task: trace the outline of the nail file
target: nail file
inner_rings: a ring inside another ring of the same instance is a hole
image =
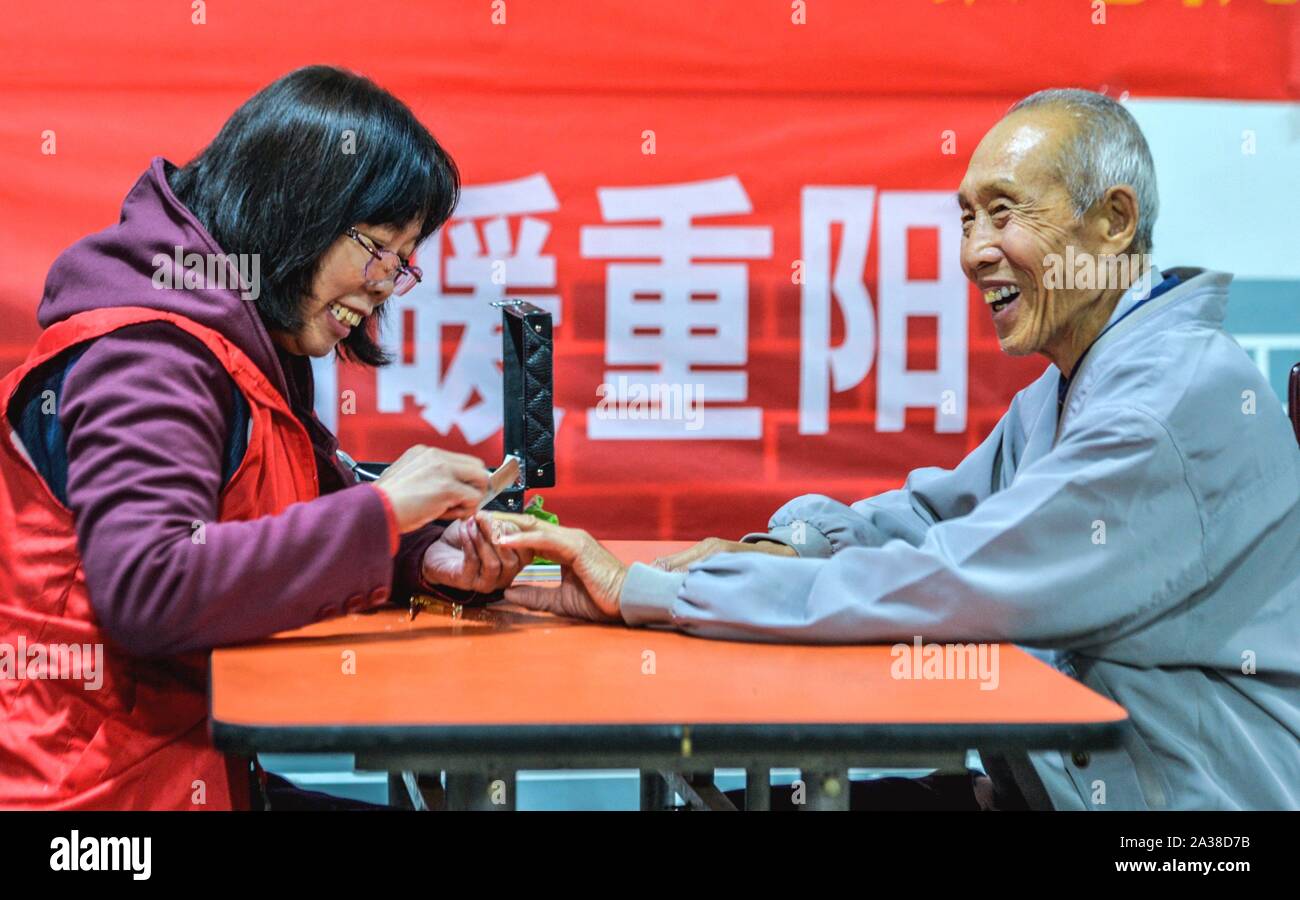
[[[518,584],[535,583],[558,582],[562,580],[561,566],[556,564],[531,564],[524,567],[516,577],[513,583]]]
[[[489,477],[488,491],[478,505],[477,509],[481,510],[485,507],[504,491],[514,485],[518,481],[520,473],[520,460],[512,454],[507,454],[500,465]]]

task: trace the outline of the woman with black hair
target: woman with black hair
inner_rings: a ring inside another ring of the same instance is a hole
[[[0,441],[0,640],[12,646],[103,648],[95,689],[55,673],[24,679],[0,678],[0,808],[241,808],[249,804],[249,762],[218,754],[207,737],[206,650],[403,598],[415,590],[490,592],[509,583],[531,556],[494,547],[477,507],[486,489],[486,469],[480,460],[419,445],[408,450],[374,483],[360,484],[337,456],[338,441],[315,416],[310,358],[331,353],[373,367],[390,361],[375,339],[386,299],[422,278],[410,256],[452,214],[460,183],[453,161],[405,105],[364,77],[317,65],[287,74],[241,105],[205,151],[180,170],[158,157],[126,196],[120,223],[73,244],[50,270],[37,318],[45,330],[26,362],[3,380],[8,425]]]

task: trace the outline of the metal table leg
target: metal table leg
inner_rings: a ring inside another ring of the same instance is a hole
[[[642,769],[640,773],[640,810],[645,811],[663,811],[671,805],[671,799],[667,783],[659,771]]]
[[[418,790],[415,773],[408,771],[389,771],[388,776],[388,805],[395,809],[423,811],[426,807],[423,799]]]
[[[422,811],[440,810],[444,808],[445,800],[439,779],[440,773],[425,775],[407,770],[403,771],[389,771],[388,776],[388,805],[396,809]]]
[[[736,807],[726,795],[717,788],[712,771],[681,774],[666,772],[660,772],[670,790],[680,795],[691,809],[714,811],[736,811]]]
[[[771,787],[770,783],[771,775],[770,769],[764,768],[762,769],[747,769],[745,776],[746,780],[745,791],[745,810],[750,811],[771,811]]]

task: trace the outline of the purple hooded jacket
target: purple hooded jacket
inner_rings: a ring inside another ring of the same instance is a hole
[[[232,289],[163,290],[152,285],[155,254],[173,255],[176,245],[188,252],[220,253],[215,241],[173,194],[165,178],[173,165],[156,157],[125,198],[120,223],[72,244],[52,265],[37,315],[42,328],[96,307],[141,306],[179,313],[224,335],[242,350],[280,390],[308,432],[315,451],[321,496],[272,516],[241,522],[217,522],[224,452],[232,425],[235,385],[228,373],[198,340],[168,323],[140,323],[97,338],[72,366],[63,383],[58,416],[66,436],[68,505],[73,511],[88,590],[99,624],[116,644],[136,656],[165,656],[253,639],[329,617],[374,607],[419,587],[421,556],[443,527],[435,523],[400,537],[388,502],[375,486],[358,484],[334,454],[339,442],[314,415],[310,361],[275,346],[253,305]],[[193,553],[193,522],[204,523],[205,553]]]

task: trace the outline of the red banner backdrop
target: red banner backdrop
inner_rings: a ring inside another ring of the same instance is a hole
[[[688,538],[756,529],[785,498],[813,490],[849,500],[893,487],[915,465],[952,465],[986,435],[1012,397],[1045,363],[1001,355],[986,311],[958,271],[954,190],[979,137],[1017,97],[1046,86],[1082,86],[1121,95],[1286,99],[1300,96],[1300,30],[1291,3],[1245,0],[1231,2],[1017,3],[1012,0],[602,3],[513,0],[405,4],[158,2],[21,5],[9,11],[0,46],[0,153],[4,161],[0,288],[5,321],[0,367],[13,366],[36,337],[34,311],[49,262],[67,244],[114,221],[121,199],[153,155],[188,161],[246,96],[289,69],[316,61],[343,65],[370,76],[407,101],[458,160],[467,188],[458,215],[420,254],[427,282],[395,304],[390,341],[402,358],[390,371],[339,370],[332,390],[342,445],[359,459],[390,459],[414,441],[500,458],[499,334],[492,299],[524,296],[556,316],[557,487],[543,492],[563,519],[609,537]],[[668,422],[629,402],[659,383],[701,405]],[[41,152],[47,131],[55,134],[56,153]]]

